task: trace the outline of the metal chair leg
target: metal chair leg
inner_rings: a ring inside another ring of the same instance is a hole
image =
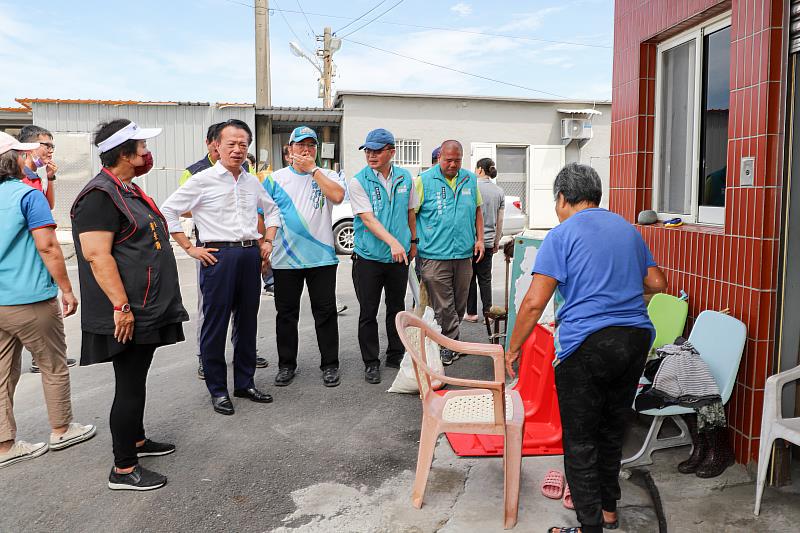
[[[622,460],[621,464],[630,467],[648,465],[653,463],[652,457],[652,453],[658,450],[687,445],[692,445],[691,437],[688,427],[680,415],[672,415],[668,417],[660,416],[655,416],[641,449],[632,457]],[[669,418],[678,427],[681,432],[679,435],[661,439],[657,438],[665,418]]]

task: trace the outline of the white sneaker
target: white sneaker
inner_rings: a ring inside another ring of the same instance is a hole
[[[92,425],[82,425],[74,422],[69,424],[67,429],[63,434],[57,435],[51,432],[50,439],[50,448],[54,450],[60,450],[92,438],[96,432],[96,426]]]
[[[9,451],[0,454],[0,468],[6,467],[18,462],[39,457],[48,451],[48,445],[44,443],[37,443],[33,444],[23,441],[16,441],[12,446]]]

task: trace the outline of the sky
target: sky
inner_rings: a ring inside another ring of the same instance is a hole
[[[317,45],[313,35],[321,35],[327,25],[343,40],[341,48],[334,56],[336,71],[333,90],[350,90],[544,98],[611,99],[613,24],[613,0],[372,0],[368,1],[270,0],[269,26],[271,51],[272,106],[320,106],[316,67],[291,53],[288,42],[295,41],[312,56]],[[15,98],[91,99],[254,103],[255,97],[254,11],[251,0],[140,0],[129,2],[87,0],[20,2],[0,1],[0,107],[16,107]]]

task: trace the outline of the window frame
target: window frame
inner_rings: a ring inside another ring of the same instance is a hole
[[[662,147],[661,130],[663,117],[660,111],[663,97],[663,90],[660,82],[663,76],[663,56],[664,52],[691,41],[695,41],[694,78],[689,82],[694,84],[694,108],[692,130],[691,187],[690,214],[663,212],[657,211],[660,221],[678,217],[689,223],[718,226],[724,225],[725,215],[725,207],[699,206],[700,135],[703,91],[703,56],[704,52],[703,41],[704,36],[732,25],[731,11],[704,22],[704,23],[658,44],[656,54],[655,101],[654,113],[653,180],[652,204],[656,209],[659,205],[660,193],[660,167],[659,162]]]
[[[405,167],[421,167],[422,163],[421,146],[422,146],[421,139],[403,138],[397,138],[395,141],[395,151],[394,164]],[[413,146],[406,143],[416,143],[416,150],[417,160],[412,162],[406,159],[401,159],[401,153],[404,157],[408,155],[409,148]]]

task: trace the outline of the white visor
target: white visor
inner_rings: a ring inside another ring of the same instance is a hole
[[[116,132],[108,138],[98,144],[99,153],[105,153],[131,139],[138,140],[143,140],[152,138],[160,134],[162,130],[161,128],[140,128],[133,122],[132,122]]]

